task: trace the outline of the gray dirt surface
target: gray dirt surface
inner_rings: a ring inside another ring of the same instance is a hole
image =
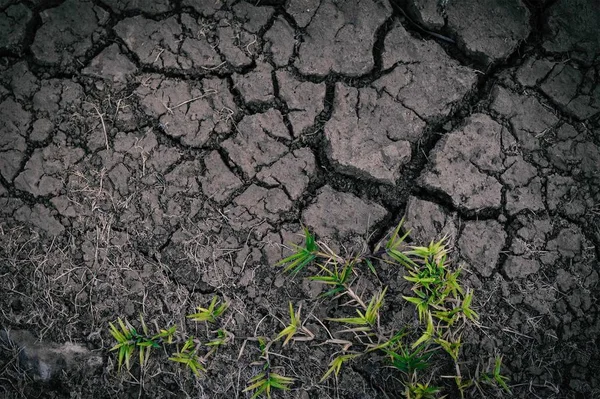
[[[337,380],[318,381],[339,347],[313,344],[341,337],[326,318],[345,317],[346,302],[322,300],[323,287],[302,274],[290,279],[273,266],[301,241],[304,226],[344,255],[373,248],[404,218],[410,246],[445,239],[466,287],[473,290],[480,323],[464,330],[461,368],[466,379],[500,353],[513,395],[488,387],[467,390],[467,398],[600,398],[600,23],[600,8],[596,0],[449,0],[209,0],[0,0],[0,398],[86,398],[247,398],[246,383],[257,371],[258,348],[249,338],[280,332],[290,302],[301,311],[316,341],[290,343],[273,361],[279,371],[297,379],[291,390],[273,397],[300,398],[389,398],[403,391],[397,373],[376,358],[343,367]],[[193,335],[203,342],[220,326],[237,336],[209,359],[200,380],[166,360],[170,353],[155,351],[147,367],[118,373],[107,324],[122,317],[136,326],[142,313],[150,329],[176,324],[181,334]],[[363,294],[388,286],[381,322],[386,329],[418,321],[401,296],[411,293],[402,271],[380,261],[377,275],[355,281]],[[206,306],[215,294],[231,304],[222,325],[205,327],[186,318],[198,306]],[[448,398],[460,397],[451,379],[437,380]],[[437,375],[451,375],[454,366],[441,360]]]

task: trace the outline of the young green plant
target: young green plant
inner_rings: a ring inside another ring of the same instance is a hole
[[[276,337],[274,341],[277,341],[285,337],[283,344],[283,346],[286,346],[290,340],[302,341],[306,341],[314,339],[314,335],[311,331],[304,327],[301,321],[301,306],[299,307],[297,312],[294,312],[293,306],[291,302],[289,304],[289,310],[290,322]],[[302,333],[305,335],[302,337],[296,337],[296,333]]]
[[[202,360],[198,354],[198,348],[194,341],[193,337],[189,337],[187,341],[184,343],[182,348],[171,356],[169,359],[174,362],[182,363],[192,371],[194,375],[199,376],[201,371],[206,373],[206,368],[202,364]]]
[[[296,381],[292,378],[288,377],[270,371],[269,367],[265,363],[265,369],[255,376],[251,378],[248,382],[249,385],[242,391],[245,392],[255,390],[251,398],[254,399],[262,394],[266,394],[267,398],[271,398],[271,391],[274,389],[278,389],[286,391],[290,389],[290,386]]]
[[[142,316],[140,316],[140,322],[142,326],[142,334],[132,327],[130,323],[119,318],[117,319],[118,329],[113,323],[109,323],[109,331],[117,343],[110,351],[118,350],[118,370],[120,371],[123,363],[129,371],[131,367],[131,359],[136,349],[139,351],[139,359],[141,368],[145,366],[150,355],[151,349],[158,348],[163,344],[168,344],[172,343],[177,327],[174,325],[167,329],[161,329],[157,335],[150,335],[148,328]]]
[[[198,312],[193,314],[188,315],[187,318],[191,319],[198,322],[204,322],[215,323],[218,317],[219,317],[226,311],[229,306],[227,302],[219,303],[217,296],[214,296],[211,302],[207,308],[197,307]]]

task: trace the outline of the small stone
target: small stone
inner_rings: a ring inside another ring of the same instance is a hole
[[[516,78],[519,83],[524,86],[533,87],[537,85],[543,78],[545,78],[555,65],[555,63],[544,58],[538,59],[530,57],[525,62],[516,72]]]
[[[41,12],[42,25],[37,29],[34,40],[31,46],[31,51],[35,59],[44,64],[56,65],[66,69],[71,69],[78,64],[76,60],[85,57],[100,35],[104,35],[105,31],[101,26],[105,21],[105,13],[103,9],[94,6],[93,2],[89,0],[68,0],[54,8],[47,9]]]
[[[501,179],[503,183],[511,188],[517,187],[521,187],[526,185],[537,175],[537,171],[535,167],[527,162],[522,158],[522,157],[518,156],[514,161],[510,167],[501,175]]]
[[[458,242],[461,254],[469,263],[470,265],[484,277],[491,277],[498,261],[500,252],[504,246],[507,235],[501,225],[497,222],[493,220],[488,220],[484,221],[467,221]]]
[[[204,158],[204,162],[206,167],[206,171],[200,179],[202,190],[207,196],[217,202],[223,202],[227,200],[229,196],[243,185],[242,181],[234,174],[230,170],[225,164],[218,152],[213,151]]]
[[[249,32],[254,33],[258,33],[267,23],[275,11],[272,7],[260,6],[256,6],[247,2],[240,2],[233,6],[233,11],[236,17],[237,18],[243,21],[243,28]]]
[[[325,76],[331,72],[352,76],[358,76],[368,73],[374,68],[373,47],[375,43],[377,30],[392,14],[390,3],[371,0],[341,1],[322,0],[306,29],[304,40],[300,45],[295,65],[302,74],[307,75]]]
[[[244,117],[237,127],[238,132],[236,137],[226,140],[221,146],[227,151],[229,158],[247,174],[249,178],[254,177],[259,169],[263,166],[269,165],[275,162],[288,151],[287,147],[275,138],[280,137],[290,139],[290,136],[279,111],[272,109],[262,114],[256,114]]]
[[[137,71],[137,67],[124,55],[121,52],[117,44],[112,44],[95,57],[92,60],[87,67],[82,70],[82,74],[105,80],[120,87],[124,87],[124,85],[131,76]]]
[[[324,83],[315,83],[307,81],[302,82],[295,79],[292,74],[284,70],[279,70],[276,74],[277,81],[279,86],[279,93],[282,100],[285,101],[289,109],[288,117],[293,129],[294,135],[298,136],[306,129],[314,125],[316,118],[324,108],[324,104],[326,88]]]
[[[235,68],[239,68],[251,65],[252,60],[246,51],[243,50],[242,43],[246,42],[248,34],[244,34],[243,32],[236,32],[230,24],[223,21],[225,24],[220,25],[217,29],[218,38],[219,38],[218,46],[220,51],[225,57],[228,62]],[[248,39],[248,43],[252,42]]]
[[[276,18],[272,26],[264,36],[265,42],[265,50],[270,53],[276,66],[281,67],[287,65],[293,54],[295,41],[294,32],[285,19],[281,16]]]
[[[54,128],[54,124],[50,120],[42,118],[43,119],[37,119],[33,124],[33,128],[32,132],[29,137],[31,141],[38,142],[42,142],[47,139]]]
[[[305,193],[311,178],[314,174],[316,170],[316,161],[313,153],[309,149],[303,148],[287,154],[270,166],[261,170],[257,175],[257,179],[271,185],[281,185],[292,200],[298,200]]]
[[[351,194],[335,191],[329,186],[324,186],[318,193],[315,201],[306,208],[302,215],[302,220],[313,231],[320,236],[334,238],[337,236],[342,238],[351,235],[357,235],[366,236],[367,233],[387,216],[387,211],[381,206],[371,202],[365,201]]]
[[[535,177],[527,186],[521,187],[517,187],[506,192],[506,210],[511,216],[523,210],[526,210],[532,212],[536,212],[544,210],[545,208],[543,200],[543,186],[540,178]]]
[[[412,17],[413,17],[426,28],[434,30],[443,28],[445,24],[443,13],[442,4],[439,0],[412,0],[408,2],[408,11]]]
[[[233,74],[234,87],[238,89],[246,102],[267,102],[274,99],[274,91],[271,74],[272,68],[267,62],[257,62],[257,67],[253,70],[242,75],[238,74]]]
[[[524,278],[529,275],[537,273],[540,267],[539,262],[533,259],[529,259],[519,256],[509,256],[504,264],[503,268],[507,276],[512,279],[517,278]]]
[[[441,206],[433,202],[425,201],[415,197],[410,197],[406,209],[405,223],[404,228],[411,231],[410,236],[415,242],[425,244],[434,240],[438,240],[445,236],[449,236],[451,241],[456,238],[456,227],[452,216],[445,211]]]
[[[556,250],[562,257],[572,258],[581,253],[582,243],[583,239],[581,230],[576,226],[571,226],[568,228],[562,229],[556,237],[548,242],[547,247],[548,250]]]
[[[279,188],[267,189],[257,186],[253,184],[245,190],[242,194],[235,198],[233,202],[239,208],[232,213],[236,216],[241,211],[240,215],[246,214],[251,215],[252,219],[244,223],[243,218],[240,227],[249,229],[262,219],[272,222],[278,221],[280,214],[291,209],[292,203],[287,196],[284,191]]]
[[[15,212],[14,217],[17,220],[24,223],[28,223],[46,232],[50,236],[56,236],[60,234],[64,231],[64,227],[50,212],[48,208],[41,204],[37,204],[30,208],[29,206],[25,205],[20,208]]]
[[[33,16],[32,11],[23,4],[14,4],[0,11],[0,50],[6,50],[20,52],[22,49],[26,33],[26,29]]]
[[[131,12],[135,11],[147,14],[157,14],[164,13],[170,10],[171,8],[168,0],[151,0],[153,1],[145,0],[104,0],[107,5],[116,13]],[[210,1],[214,3],[214,0]]]
[[[430,168],[423,173],[419,179],[419,184],[429,190],[440,191],[449,196],[455,205],[464,209],[475,211],[488,208],[497,209],[501,207],[501,196],[502,186],[495,177],[488,173],[504,170],[501,146],[501,138],[502,126],[484,114],[475,114],[467,119],[465,126],[443,137],[434,149]]]
[[[573,275],[563,269],[558,269],[556,277],[556,282],[560,290],[564,293],[568,292],[576,286],[576,280]]]
[[[328,142],[327,153],[336,169],[342,173],[387,184],[394,184],[400,176],[402,166],[410,160],[412,151],[410,141],[416,141],[423,131],[425,124],[416,114],[395,101],[386,93],[379,94],[375,89],[369,88],[357,89],[338,83],[335,90],[334,109],[332,116],[325,126],[325,134]]]
[[[546,51],[555,52],[568,53],[569,57],[591,64],[600,52],[600,27],[598,23],[600,19],[600,11],[595,0],[567,0],[553,3],[548,11],[547,26],[549,31],[545,38],[543,46]]]
[[[457,36],[459,46],[472,56],[485,63],[491,63],[505,59],[516,50],[520,43],[528,37],[530,30],[529,20],[530,14],[526,6],[519,0],[466,0],[462,1],[449,1],[445,8],[449,30]]]
[[[533,96],[527,95],[519,95],[511,92],[504,88],[496,86],[492,91],[492,100],[491,109],[503,115],[510,121],[519,144],[524,150],[538,150],[540,147],[541,137],[559,122],[559,119]]]
[[[289,0],[287,3],[287,12],[293,17],[297,24],[301,27],[306,27],[313,18],[315,13],[321,4],[321,0]]]

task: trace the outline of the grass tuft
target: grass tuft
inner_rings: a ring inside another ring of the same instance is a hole
[[[292,378],[288,377],[272,372],[268,370],[262,372],[251,378],[248,382],[249,385],[242,392],[255,391],[251,398],[254,399],[262,394],[266,394],[267,398],[271,398],[271,390],[275,388],[286,391],[290,389],[290,386],[296,381]]]
[[[215,323],[218,317],[220,317],[227,309],[229,305],[225,302],[221,303],[218,302],[218,297],[214,296],[211,302],[207,308],[197,307],[198,312],[193,314],[188,315],[187,318],[191,319],[198,322],[204,322]]]
[[[462,399],[468,389],[479,390],[484,397],[490,385],[511,395],[507,377],[501,374],[502,357],[497,356],[486,372],[480,373],[478,368],[473,378],[463,378],[461,357],[462,333],[468,326],[477,325],[479,316],[473,308],[474,292],[461,286],[461,268],[454,265],[448,253],[446,237],[423,246],[406,244],[410,232],[402,233],[402,220],[388,238],[378,243],[372,251],[366,249],[345,259],[304,228],[304,245],[292,245],[293,253],[276,263],[286,273],[297,274],[309,267],[318,271],[307,279],[327,286],[319,298],[332,300],[338,310],[340,298],[348,299],[341,306],[352,308],[352,317],[317,319],[331,338],[317,345],[337,345],[338,349],[320,380],[320,384],[333,376],[337,380],[345,364],[362,360],[371,355],[398,372],[403,385],[402,396],[407,399],[441,398],[443,388],[430,383],[451,378]],[[177,349],[168,360],[185,365],[196,377],[206,370],[204,363],[221,347],[236,338],[233,332],[227,331],[221,318],[230,306],[215,295],[207,307],[197,307],[196,312],[187,316],[188,320],[206,323],[206,339],[199,340],[192,337],[178,337],[176,325],[159,331],[153,336],[141,317],[141,332],[119,318],[115,324],[109,323],[109,331],[117,343],[111,350],[117,351],[118,367],[130,368],[133,355],[138,350],[141,367],[147,364],[152,349],[175,345]],[[289,320],[282,330],[269,336],[245,337],[239,357],[248,341],[257,341],[260,357],[250,365],[260,366],[259,372],[249,379],[243,392],[252,392],[252,399],[262,396],[269,398],[275,390],[289,391],[297,380],[277,372],[279,359],[288,359],[293,364],[294,359],[277,351],[285,351],[291,341],[309,341],[315,339],[315,334],[303,325],[301,305],[296,308],[289,302]],[[376,268],[382,262],[404,269],[403,278],[411,284],[411,294],[392,293],[382,282]],[[386,310],[406,305],[419,316],[417,322],[389,329],[389,318],[382,317]],[[457,375],[445,376],[436,375],[436,371],[445,367],[431,363],[443,358],[453,364]],[[403,298],[405,302],[385,306],[387,294],[392,298]],[[365,280],[376,284],[365,286],[359,282]],[[426,372],[429,378],[422,377]]]

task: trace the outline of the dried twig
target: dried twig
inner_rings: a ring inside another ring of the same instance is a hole
[[[103,114],[101,114],[98,108],[95,104],[91,103],[89,103],[95,110],[99,118],[100,118],[104,134],[105,140],[106,149],[109,150],[109,144],[107,131],[103,116]]]

